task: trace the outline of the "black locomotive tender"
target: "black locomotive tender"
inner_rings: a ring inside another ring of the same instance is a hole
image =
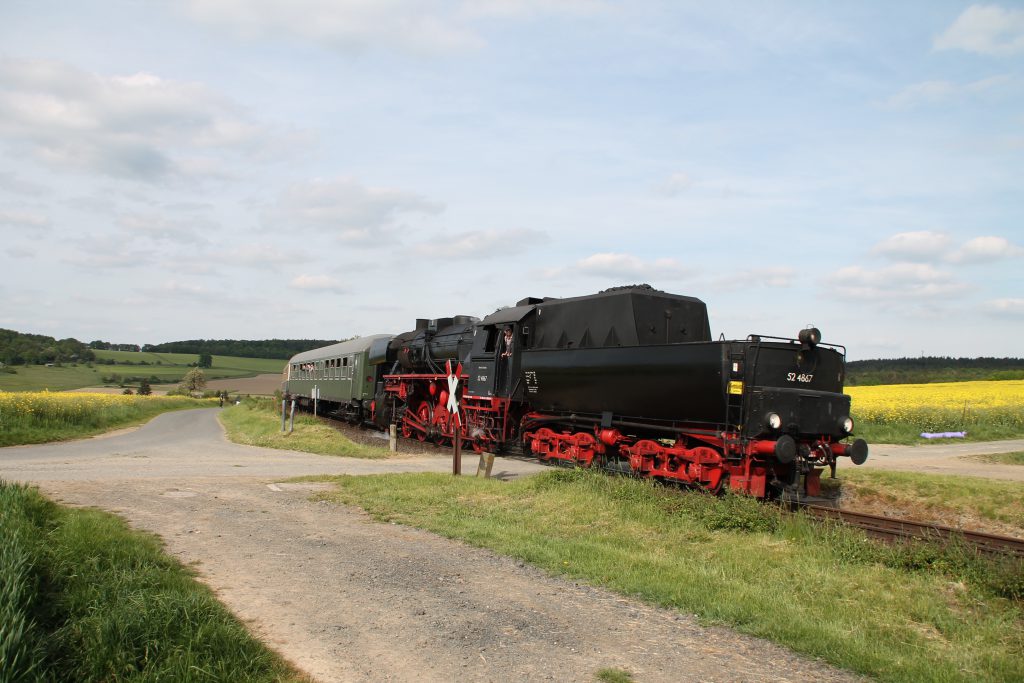
[[[824,466],[834,475],[838,456],[862,465],[869,450],[862,438],[851,441],[850,397],[843,394],[845,347],[821,343],[818,329],[802,329],[796,339],[752,335],[744,340],[712,340],[705,303],[696,298],[669,294],[644,285],[609,289],[593,295],[569,298],[528,298],[481,319],[469,316],[417,321],[416,329],[396,336],[375,335],[297,354],[286,368],[285,390],[308,408],[317,398],[320,412],[384,428],[395,421],[405,437],[446,443],[459,431],[464,442],[479,451],[522,452],[546,460],[605,468],[718,491],[725,486],[759,497],[773,497],[802,485],[805,495],[817,495]],[[449,408],[449,364],[457,382],[458,418]]]

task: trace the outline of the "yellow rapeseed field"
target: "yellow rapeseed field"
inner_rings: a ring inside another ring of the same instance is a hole
[[[0,446],[21,443],[32,443],[73,436],[78,432],[86,433],[147,418],[168,410],[207,406],[208,402],[180,396],[148,396],[87,393],[43,392],[0,392]]]
[[[1002,381],[976,381],[949,383],[911,384],[846,387],[846,393],[852,397],[852,413],[857,421],[879,424],[912,424],[924,431],[942,431],[963,430],[979,424],[1008,427],[1024,428],[1024,380]]]

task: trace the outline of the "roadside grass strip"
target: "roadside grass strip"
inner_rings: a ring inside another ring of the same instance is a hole
[[[994,521],[1009,525],[1024,533],[1024,483],[969,476],[953,476],[911,472],[896,472],[868,469],[854,469],[850,467],[841,470],[837,481],[844,497],[851,495],[855,497],[857,504],[874,503],[878,508],[892,511],[907,510],[924,515],[930,513],[945,520],[958,519],[967,527],[974,519]],[[823,479],[822,483],[832,487],[831,480]]]
[[[509,483],[437,474],[316,477],[337,483],[338,490],[318,497],[364,508],[377,519],[411,525],[521,559],[568,578],[587,581],[654,604],[696,614],[706,623],[723,624],[883,681],[1024,681],[1024,567],[1019,561],[986,559],[959,545],[884,545],[867,539],[860,530],[789,515],[745,497],[683,493],[640,480],[578,470],[557,470]]]
[[[12,392],[0,392],[0,446],[40,443],[83,437],[144,422],[161,413],[176,410],[217,406],[216,400],[204,400],[181,397],[118,395],[90,393]]]
[[[229,407],[219,413],[221,421],[226,430],[229,440],[240,444],[326,455],[371,459],[388,457],[389,453],[386,449],[367,446],[353,442],[335,429],[309,414],[296,412],[293,432],[281,432],[281,414],[274,409],[273,399],[246,398],[241,404]]]
[[[0,481],[0,600],[0,683],[47,681],[89,682],[98,681],[305,681],[282,660],[259,643],[183,566],[162,552],[157,538],[131,530],[116,516],[95,510],[63,508],[49,501],[33,489]]]
[[[967,456],[968,459],[996,464],[1017,465],[1024,465],[1024,451],[1016,452]]]
[[[921,438],[919,434],[967,431],[967,440],[980,441],[1012,438],[1024,435],[1024,380],[1006,380],[846,387],[845,391],[852,399],[851,411],[855,420],[857,436],[876,443],[930,443],[949,440],[930,440]]]

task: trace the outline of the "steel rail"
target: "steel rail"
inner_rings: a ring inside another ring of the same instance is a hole
[[[942,525],[919,522],[905,519],[882,516],[808,504],[798,504],[797,507],[819,518],[834,519],[865,530],[870,536],[886,540],[927,540],[945,542],[959,540],[971,545],[982,552],[1012,556],[1024,559],[1024,540],[1007,536],[964,530]]]

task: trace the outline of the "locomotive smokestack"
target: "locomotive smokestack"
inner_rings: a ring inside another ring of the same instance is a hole
[[[821,338],[821,333],[816,327],[810,327],[800,330],[798,335],[798,339],[806,350],[815,347],[819,342]]]

